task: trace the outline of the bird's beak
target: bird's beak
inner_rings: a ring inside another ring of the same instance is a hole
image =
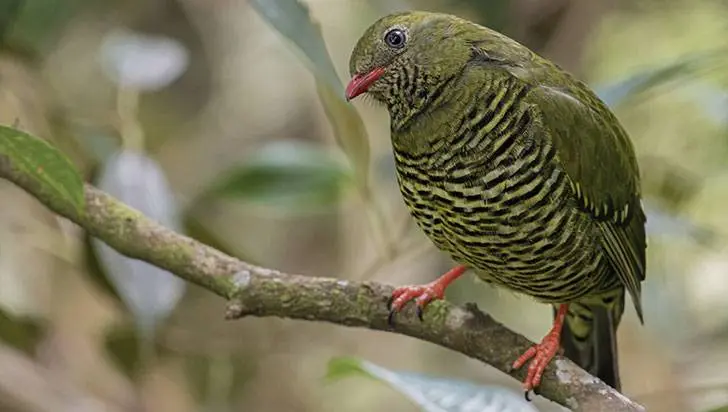
[[[357,74],[352,77],[346,88],[345,94],[347,101],[349,101],[357,96],[366,92],[370,86],[384,74],[384,68],[378,67],[365,74]]]

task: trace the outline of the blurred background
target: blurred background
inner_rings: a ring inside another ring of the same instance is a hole
[[[351,106],[342,100],[350,52],[363,30],[377,18],[392,11],[416,8],[454,13],[504,32],[583,78],[611,105],[631,135],[639,155],[649,223],[648,274],[644,287],[645,325],[641,327],[630,305],[618,331],[623,392],[653,411],[716,411],[728,403],[728,92],[728,2],[721,0],[249,0],[0,0],[0,121],[51,141],[74,161],[86,178],[162,223],[249,262],[297,273],[400,284],[428,282],[452,265],[411,223],[395,185],[386,110],[358,101]],[[439,347],[402,336],[319,323],[273,319],[223,320],[223,300],[143,263],[125,259],[50,212],[19,189],[0,180],[0,411],[417,411],[416,395],[430,396],[442,383],[512,403],[512,410],[534,410],[519,403],[519,383],[484,364]],[[507,326],[537,341],[550,326],[552,310],[527,298],[489,287],[467,276],[449,288],[447,298],[456,303],[474,302]],[[351,356],[360,369],[384,382],[356,376],[324,380],[332,357]],[[532,406],[543,412],[563,410],[540,397]]]

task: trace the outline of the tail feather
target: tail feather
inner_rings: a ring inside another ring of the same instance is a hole
[[[565,356],[593,375],[601,379],[607,384],[620,391],[621,387],[618,364],[616,331],[624,309],[624,292],[609,302],[573,303],[569,304],[569,310],[561,333],[561,344]]]

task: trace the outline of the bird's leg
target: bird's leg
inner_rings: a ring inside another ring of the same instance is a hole
[[[406,286],[400,287],[394,290],[390,299],[389,304],[390,314],[389,312],[388,323],[392,326],[394,314],[398,312],[412,299],[416,299],[418,317],[422,320],[424,307],[431,301],[437,299],[442,299],[446,288],[466,271],[467,267],[463,265],[458,265],[432,282],[422,285]]]
[[[537,387],[540,383],[544,372],[549,363],[558,352],[560,345],[560,337],[562,329],[568,310],[568,304],[561,304],[554,319],[552,328],[546,335],[539,344],[534,345],[530,348],[513,363],[513,369],[520,369],[528,360],[532,359],[528,369],[526,377],[523,383],[527,400],[529,391]]]

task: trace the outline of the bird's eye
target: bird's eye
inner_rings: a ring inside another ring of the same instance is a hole
[[[406,35],[402,30],[398,29],[392,29],[385,34],[385,41],[388,46],[394,48],[400,48],[404,46],[406,41]]]

